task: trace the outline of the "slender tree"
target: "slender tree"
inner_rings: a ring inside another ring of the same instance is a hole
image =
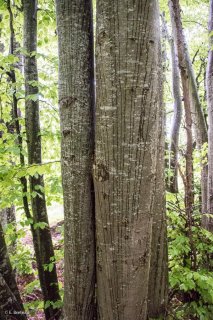
[[[186,163],[184,184],[185,192],[185,201],[186,221],[186,225],[187,233],[189,238],[191,251],[190,255],[192,268],[196,269],[196,251],[194,246],[192,230],[193,224],[193,207],[194,203],[193,180],[193,149],[192,126],[192,106],[190,96],[189,70],[187,67],[187,61],[185,58],[185,47],[183,46],[184,40],[182,30],[182,26],[180,18],[180,9],[178,0],[171,0],[169,3],[170,12],[172,24],[172,29],[174,37],[176,40],[175,44],[178,55],[179,66],[180,70],[183,94],[185,117],[186,139],[186,146],[185,163]]]
[[[172,90],[174,102],[173,107],[174,112],[171,131],[170,145],[169,156],[169,178],[167,182],[167,187],[170,192],[174,193],[178,193],[178,159],[179,139],[179,135],[181,123],[182,115],[182,101],[180,85],[180,79],[177,54],[174,41],[174,37],[169,34],[164,12],[161,16],[162,20],[162,25],[164,37],[169,43],[171,52],[172,70]]]
[[[38,83],[38,74],[36,57],[37,47],[37,1],[35,0],[30,1],[26,0],[23,0],[24,20],[24,47],[26,51],[24,59],[25,92],[25,109],[26,129],[28,153],[28,164],[42,164],[41,151],[41,138],[39,114],[38,86],[33,85],[32,82]],[[58,308],[54,308],[52,304],[53,303],[60,300],[59,290],[55,263],[52,270],[44,270],[44,266],[54,260],[54,253],[47,213],[44,190],[44,183],[43,176],[39,175],[30,178],[30,191],[38,193],[37,186],[41,186],[43,188],[38,192],[41,194],[31,197],[31,201],[34,224],[40,222],[45,223],[45,229],[37,228],[34,233],[34,244],[37,263],[40,282],[44,298],[44,304],[48,303],[49,306],[44,308],[46,320],[52,318],[58,319],[60,311]]]
[[[14,273],[8,256],[7,249],[2,228],[0,223],[0,315],[2,320],[7,320],[8,318],[13,316],[15,319],[26,320],[27,318],[24,309],[22,301],[20,295],[16,282]]]
[[[0,220],[3,228],[4,230],[8,223],[11,223],[16,221],[15,214],[15,209],[14,205],[11,205],[11,206],[4,209],[0,211]],[[1,42],[1,33],[2,31],[0,27],[0,52],[3,53],[4,51],[4,43]],[[4,123],[4,120],[1,114],[0,123]],[[10,127],[7,123],[8,131],[11,132]],[[2,22],[2,15],[0,15],[0,22]],[[1,103],[1,99],[0,97],[0,101]],[[10,9],[10,6],[9,7]],[[9,79],[10,81],[10,78]]]
[[[175,12],[175,17],[174,22],[176,30],[174,34],[174,39],[178,46],[182,52],[181,60],[179,59],[179,66],[181,69],[186,68],[187,76],[187,84],[189,92],[189,97],[191,104],[193,124],[198,148],[200,151],[202,147],[208,140],[208,136],[206,124],[203,113],[202,107],[200,101],[195,77],[194,72],[188,50],[187,44],[184,33],[182,25],[181,16],[181,12],[179,0],[173,0],[172,2],[176,9]],[[204,214],[207,210],[207,185],[208,169],[207,165],[203,165],[201,162],[202,169],[201,174],[201,182],[202,204],[202,211]]]
[[[159,56],[159,48],[160,34],[158,9],[156,0],[118,1],[97,0],[96,58],[96,76],[97,94],[96,117],[96,145],[94,171],[96,203],[97,273],[97,298],[99,319],[109,320],[124,319],[146,319],[148,294],[152,232],[152,216],[156,193],[155,188],[157,147],[160,127],[161,83],[159,76],[160,61]]]
[[[208,157],[208,199],[208,213],[212,215],[213,213],[213,53],[212,49],[213,45],[213,0],[211,0],[210,3],[209,26],[210,48],[208,55],[208,60],[206,78],[207,98],[208,114],[209,130]],[[204,221],[204,225],[209,231],[213,232],[213,217],[206,216]]]
[[[94,301],[95,287],[95,242],[94,219],[94,199],[92,176],[92,167],[94,143],[94,132],[93,128],[94,114],[94,86],[93,53],[92,2],[87,0],[56,0],[57,24],[59,47],[59,95],[61,126],[61,146],[62,176],[64,199],[65,225],[65,273],[64,318],[70,320],[95,319],[96,310]]]
[[[178,193],[178,157],[179,139],[179,135],[181,123],[182,115],[182,99],[180,89],[180,83],[179,70],[178,65],[177,54],[174,43],[174,39],[172,38],[171,37],[170,42],[172,62],[172,86],[174,102],[174,112],[172,128],[171,132],[170,155],[170,169],[172,173],[170,179],[170,191],[174,193]]]

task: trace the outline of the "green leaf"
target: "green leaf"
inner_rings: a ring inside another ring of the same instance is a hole
[[[46,228],[48,225],[46,222],[37,222],[36,224],[35,222],[33,226],[35,230],[38,229],[42,229],[42,230]]]

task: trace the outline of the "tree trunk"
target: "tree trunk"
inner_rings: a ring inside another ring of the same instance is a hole
[[[208,59],[206,79],[207,97],[208,114],[209,130],[209,134],[208,155],[208,199],[208,214],[213,214],[213,53],[212,49],[213,43],[213,34],[212,36],[213,30],[213,0],[211,0],[210,3],[209,27],[210,39],[210,49],[208,55]],[[204,225],[209,231],[213,232],[213,216],[209,217],[210,216],[206,216],[203,220]]]
[[[13,89],[12,112],[12,118],[17,136],[17,143],[20,150],[20,163],[22,167],[25,167],[25,159],[23,153],[23,142],[19,120],[18,100],[16,96],[16,73],[14,68],[11,68],[10,72],[7,73],[10,78],[13,85]],[[37,265],[39,273],[39,277],[41,286],[44,293],[44,283],[45,279],[41,276],[44,274],[42,258],[40,258],[40,251],[38,233],[34,228],[33,224],[30,224],[33,240],[34,249],[36,254]],[[28,186],[26,177],[21,177],[20,182],[22,187],[23,197],[23,205],[25,214],[27,219],[32,219],[27,195],[28,191]],[[11,43],[15,43],[14,42],[13,15],[10,6],[10,1],[8,0],[7,4],[9,9],[10,15],[10,23],[11,39]],[[52,291],[53,287],[49,286],[49,290]],[[13,46],[11,44],[11,54],[13,49],[12,50]],[[44,311],[49,313],[49,309]],[[48,243],[47,246],[48,249]],[[57,320],[57,315],[56,318]]]
[[[179,133],[181,124],[182,114],[182,101],[180,89],[180,81],[178,64],[177,53],[175,47],[173,38],[171,38],[170,41],[171,52],[172,64],[172,84],[174,104],[174,112],[172,128],[171,134],[170,155],[170,167],[171,173],[169,185],[170,192],[174,193],[178,193],[178,157],[179,137]]]
[[[0,221],[3,228],[4,230],[9,223],[14,223],[14,227],[16,224],[15,209],[14,205],[11,205],[11,207],[6,208],[0,211]],[[0,52],[3,53],[4,51],[4,44],[0,42]],[[4,123],[4,118],[3,120],[1,117],[0,122]],[[0,15],[0,23],[2,20],[2,15]],[[1,28],[0,30],[0,39],[1,37]],[[12,244],[12,249],[14,249],[14,247]],[[10,130],[8,127],[8,131],[10,132]],[[6,122],[7,128],[8,126]],[[0,100],[1,102],[1,98]],[[10,9],[10,6],[9,7]]]
[[[191,262],[192,268],[196,269],[196,251],[194,245],[192,232],[193,220],[193,207],[194,203],[193,182],[193,150],[192,127],[192,115],[190,93],[189,73],[188,72],[187,63],[185,57],[185,47],[183,46],[184,40],[181,21],[179,18],[180,13],[179,0],[171,0],[169,3],[173,34],[176,40],[176,48],[178,55],[179,65],[181,77],[183,92],[184,106],[185,116],[186,138],[187,142],[185,158],[186,163],[184,187],[185,187],[185,203],[186,219],[187,221],[186,226],[191,248]]]
[[[30,81],[38,81],[38,76],[36,56],[35,54],[37,50],[37,0],[23,0],[24,14],[24,47],[27,52],[24,59],[25,91],[25,107],[26,129],[28,152],[28,160],[29,164],[41,164],[41,146],[40,123],[39,116],[38,87],[31,84]],[[39,191],[40,194],[34,197],[31,197],[31,201],[34,223],[44,222],[46,225],[45,229],[37,228],[34,234],[34,244],[38,270],[41,287],[44,298],[44,304],[48,301],[55,302],[60,300],[57,276],[55,264],[52,271],[44,270],[44,265],[49,264],[54,257],[54,253],[51,235],[49,225],[46,206],[45,195],[43,191]],[[38,185],[44,188],[43,176],[39,175],[38,177],[30,177],[30,192],[38,192],[35,187]],[[55,318],[56,320],[59,316],[59,310],[51,305],[44,310],[46,319]],[[33,99],[29,98],[33,95]]]
[[[14,223],[14,228],[16,224],[15,209],[15,208],[12,204],[12,206],[1,210],[0,213],[0,222],[4,230],[5,230],[8,224],[13,223]]]
[[[168,263],[167,240],[167,234],[165,202],[165,196],[164,192],[165,188],[164,181],[164,172],[165,168],[164,164],[165,148],[165,141],[164,122],[165,116],[163,100],[163,91],[162,89],[161,101],[160,120],[161,126],[159,131],[158,142],[157,171],[156,175],[155,188],[155,199],[153,209],[153,220],[152,235],[151,258],[149,278],[148,312],[148,318],[159,318],[166,315],[167,300],[168,292]]]
[[[178,193],[178,163],[179,135],[181,123],[182,115],[182,100],[180,86],[180,80],[178,62],[177,54],[175,46],[173,37],[169,35],[167,25],[165,19],[165,15],[164,12],[161,16],[162,20],[162,27],[164,38],[168,41],[170,45],[172,65],[172,88],[174,104],[173,103],[174,108],[174,112],[172,124],[170,143],[169,152],[169,172],[168,177],[166,182],[167,190],[172,193]]]
[[[16,282],[14,273],[8,256],[7,249],[2,228],[0,223],[0,308],[1,320],[5,320],[9,318],[9,314],[14,315],[15,319],[17,317],[21,320],[25,320],[27,319],[19,292]],[[18,312],[18,317],[17,315]]]
[[[188,83],[191,106],[193,118],[193,123],[195,131],[197,146],[200,151],[204,143],[208,142],[208,137],[207,128],[201,104],[199,98],[195,77],[191,61],[188,51],[187,45],[184,34],[181,20],[179,0],[175,0],[171,2],[173,2],[177,9],[176,11],[174,23],[175,25],[176,31],[174,35],[175,42],[178,42],[181,49],[183,53],[181,61],[179,58],[179,66],[187,69]],[[207,210],[207,185],[208,169],[207,165],[201,164],[202,168],[201,175],[201,182],[202,204],[202,211],[204,214]]]
[[[97,297],[99,320],[112,320],[147,319],[147,308],[152,232],[152,215],[155,198],[156,161],[158,137],[161,126],[159,114],[160,108],[161,82],[159,78],[160,63],[159,58],[159,44],[160,38],[159,15],[156,1],[152,0],[148,2],[144,0],[130,1],[115,1],[97,0],[96,64],[97,101],[96,122],[96,151],[94,169],[96,203],[97,271]]]
[[[92,9],[92,2],[85,0],[56,0],[57,23],[59,46],[59,96],[62,140],[61,143],[62,149],[61,153],[62,165],[62,178],[64,197],[65,225],[65,284],[64,307],[64,319],[75,320],[87,320],[96,318],[96,308],[94,300],[95,290],[95,239],[94,216],[94,197],[92,175],[92,165],[94,153],[94,83]]]

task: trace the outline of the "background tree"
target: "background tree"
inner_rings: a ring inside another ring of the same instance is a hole
[[[213,43],[213,1],[211,0],[210,3],[209,26],[210,47],[208,55],[208,61],[206,79],[207,96],[208,116],[209,129],[208,133],[209,137],[208,150],[208,197],[208,212],[211,216],[213,213],[213,90],[213,53],[212,49]],[[213,218],[211,217],[205,217],[205,225],[208,230],[212,232],[213,232]]]
[[[24,23],[24,47],[25,51],[24,62],[25,90],[25,112],[26,130],[28,153],[28,161],[29,165],[40,164],[42,163],[41,152],[41,138],[39,114],[39,107],[38,74],[36,58],[37,46],[37,1],[35,0],[31,1],[25,0],[23,1]],[[44,298],[45,310],[45,316],[47,320],[54,317],[59,318],[60,311],[51,304],[60,300],[59,290],[55,263],[53,266],[52,270],[45,270],[43,265],[47,265],[54,261],[54,252],[47,213],[44,189],[44,183],[43,176],[39,174],[30,177],[30,183],[31,201],[33,217],[33,222],[38,225],[34,234],[34,245],[40,281]],[[33,193],[36,193],[34,197]]]
[[[190,255],[192,267],[196,269],[196,251],[194,245],[192,229],[193,225],[193,208],[194,204],[193,169],[193,148],[192,125],[192,106],[190,96],[190,90],[189,75],[187,65],[185,58],[185,47],[183,46],[184,42],[183,39],[182,26],[179,14],[180,14],[179,0],[171,0],[169,4],[173,31],[174,38],[176,39],[176,49],[178,54],[178,58],[182,85],[184,105],[185,117],[186,139],[185,167],[185,176],[183,179],[185,191],[185,198],[186,226],[187,232],[189,236],[190,245],[191,249]]]
[[[0,215],[0,219],[3,229],[5,229],[8,223],[16,222],[15,221],[15,209],[14,205],[10,205],[12,206],[5,208],[1,210]],[[0,42],[0,52],[3,53],[4,53],[4,43]],[[4,123],[4,120],[1,116],[0,121],[2,123]],[[0,15],[0,24],[2,21],[2,15]],[[0,41],[1,39],[1,31],[2,31],[0,27]],[[10,3],[8,3],[9,5],[9,9],[10,7]],[[9,127],[8,125],[7,123],[7,127]],[[10,128],[7,129],[10,130]]]
[[[95,290],[95,246],[94,209],[94,200],[92,176],[92,163],[94,156],[94,90],[93,59],[93,28],[92,5],[91,1],[81,0],[76,0],[72,1],[66,0],[56,0],[57,26],[59,45],[59,95],[61,126],[61,144],[62,176],[64,199],[65,225],[65,281],[64,314],[65,319],[73,320],[82,319],[88,320],[95,319],[96,310],[94,298]]]
[[[176,44],[182,52],[181,59],[179,58],[179,64],[180,70],[186,67],[187,77],[187,84],[188,88],[192,114],[193,125],[195,133],[197,146],[200,151],[202,147],[208,140],[208,137],[206,124],[203,113],[202,107],[200,101],[196,82],[191,60],[189,54],[187,45],[182,25],[181,16],[181,12],[179,0],[176,0],[172,3],[175,7],[175,17],[174,22],[176,30],[174,37]],[[202,204],[202,212],[205,213],[207,208],[207,183],[208,169],[206,164],[201,161],[202,170],[201,171],[201,182]]]
[[[170,47],[171,55],[171,62],[172,60],[171,67],[172,88],[173,102],[173,115],[171,131],[170,136],[170,143],[169,150],[168,154],[166,158],[166,164],[168,163],[165,169],[169,170],[168,171],[168,177],[166,177],[166,185],[169,192],[174,193],[178,193],[178,165],[179,143],[180,134],[182,115],[182,102],[180,82],[180,78],[179,71],[177,54],[174,42],[174,38],[169,33],[167,23],[165,17],[165,12],[161,13],[162,29],[162,37],[164,40],[164,49],[165,53],[164,56],[167,57],[167,52],[166,43],[169,43]],[[167,158],[169,155],[169,163]],[[164,79],[166,81],[166,74]]]

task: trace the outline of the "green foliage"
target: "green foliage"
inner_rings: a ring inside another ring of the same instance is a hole
[[[44,305],[43,301],[38,299],[39,300],[35,300],[25,303],[24,304],[25,311],[29,314],[33,316],[37,314],[40,309],[40,312],[43,308],[43,303]]]
[[[33,226],[35,230],[38,229],[42,229],[42,230],[46,228],[48,225],[46,222],[37,222],[39,223],[34,223]]]
[[[32,250],[30,250],[30,248],[25,246],[19,242],[16,245],[16,249],[14,254],[10,257],[11,262],[14,269],[20,275],[32,274],[32,262],[34,262],[34,258],[32,255]]]
[[[209,232],[201,227],[201,216],[195,209],[193,217],[194,218],[193,231],[193,239],[196,249],[197,265],[195,270],[192,268],[189,256],[190,256],[190,245],[186,227],[185,228],[186,220],[183,201],[180,195],[173,195],[169,193],[167,196],[168,211],[167,209],[168,221],[169,258],[169,279],[171,295],[175,297],[173,304],[178,300],[177,304],[173,311],[177,319],[192,319],[189,317],[196,317],[205,320],[210,319],[213,311],[212,307],[213,303],[213,281],[211,269],[213,268],[213,264],[211,260],[211,256],[213,241],[213,235]]]
[[[55,301],[48,301],[50,300],[46,301],[44,307],[45,309],[51,306],[53,306],[53,309],[60,308],[63,306],[63,302],[60,300],[53,302]]]
[[[25,292],[26,294],[30,294],[34,292],[33,291],[36,289],[39,289],[40,288],[40,284],[38,279],[35,279],[35,280],[29,283],[25,286]]]
[[[47,271],[52,272],[53,269],[55,265],[56,261],[55,262],[55,257],[51,257],[50,260],[49,264],[44,264],[44,270]]]

